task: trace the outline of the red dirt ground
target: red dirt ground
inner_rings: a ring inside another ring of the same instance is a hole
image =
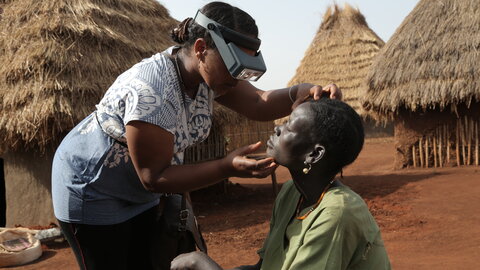
[[[480,167],[464,167],[396,170],[392,170],[394,151],[392,139],[369,139],[356,162],[345,169],[343,181],[364,198],[378,222],[394,269],[480,269],[480,216],[477,211],[480,205]],[[270,213],[274,197],[269,180],[249,179],[234,179],[227,187],[228,195],[221,192],[202,192],[193,195],[197,214],[212,257],[223,266],[227,268],[243,264],[253,264],[258,260],[256,251],[262,244],[268,230]],[[30,264],[8,269],[33,269],[37,270],[64,269],[77,269],[71,250],[61,245],[45,247],[41,258]],[[281,166],[277,171],[277,181],[282,183],[289,179],[288,171]]]

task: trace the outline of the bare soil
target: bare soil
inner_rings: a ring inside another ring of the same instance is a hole
[[[480,269],[480,216],[477,211],[480,206],[480,168],[475,166],[442,168],[393,170],[394,146],[393,139],[369,139],[356,162],[344,170],[342,182],[348,185],[364,198],[380,227],[394,269]],[[274,198],[272,186],[270,179],[242,179],[232,178],[230,183],[219,188],[193,194],[196,212],[209,248],[209,254],[224,267],[228,268],[244,264],[254,264],[258,259],[256,252],[261,246],[269,228],[269,220]],[[44,246],[44,252],[41,258],[30,264],[9,269],[33,269],[37,270],[64,269],[77,269],[74,257],[70,249],[64,244]],[[290,178],[288,171],[281,166],[276,173],[280,185]]]

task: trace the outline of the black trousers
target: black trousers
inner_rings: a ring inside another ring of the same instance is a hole
[[[153,269],[150,256],[150,244],[154,223],[156,208],[154,207],[122,223],[111,225],[92,225],[69,223],[59,221],[60,226],[65,237],[69,243],[75,255],[81,270],[106,270],[113,269],[117,270],[138,269],[146,270]]]

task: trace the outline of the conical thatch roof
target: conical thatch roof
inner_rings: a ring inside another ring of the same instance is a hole
[[[443,109],[449,105],[455,108],[456,104],[463,103],[470,104],[473,100],[480,101],[480,0],[445,0],[439,1],[421,0],[400,26],[377,57],[368,76],[367,93],[364,100],[364,107],[378,113],[383,116],[393,116],[401,107],[414,111],[421,109],[438,108]]]
[[[169,16],[168,11],[155,0],[25,0],[3,1],[3,12],[0,24],[0,50],[4,50],[0,57],[0,145],[7,146],[11,149],[22,147],[43,148],[51,142],[55,141],[93,110],[105,91],[118,75],[140,60],[164,49],[173,44],[169,37],[169,30],[178,22]]]
[[[364,82],[373,58],[384,44],[384,43],[368,26],[364,17],[358,10],[346,4],[343,10],[336,5],[329,7],[324,15],[323,20],[312,42],[306,52],[294,76],[289,83],[289,86],[300,83],[307,82],[321,85],[323,86],[332,82],[337,84],[342,90],[344,97],[344,101],[351,105],[359,114],[362,114],[359,98],[361,86]]]

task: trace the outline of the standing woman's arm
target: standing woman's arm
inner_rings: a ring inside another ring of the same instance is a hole
[[[295,85],[290,88],[285,88],[267,91],[260,90],[247,81],[239,81],[237,85],[231,89],[224,95],[216,98],[216,101],[253,120],[262,121],[267,121],[277,119],[289,115],[294,107],[305,101],[305,98],[309,96],[315,99],[319,99],[322,94],[326,93],[330,98],[339,99],[343,98],[340,90],[336,85],[332,84],[323,87],[307,83]]]
[[[207,186],[215,183],[230,176],[249,177],[265,177],[271,174],[275,170],[276,166],[272,158],[263,159],[258,161],[245,158],[244,156],[257,150],[260,144],[255,144],[244,147],[234,151],[225,157],[221,159],[190,165],[170,165],[173,155],[174,135],[158,126],[148,123],[140,121],[131,121],[126,126],[126,134],[129,153],[137,173],[142,183],[146,189],[152,192],[165,193],[173,193],[189,191]]]

